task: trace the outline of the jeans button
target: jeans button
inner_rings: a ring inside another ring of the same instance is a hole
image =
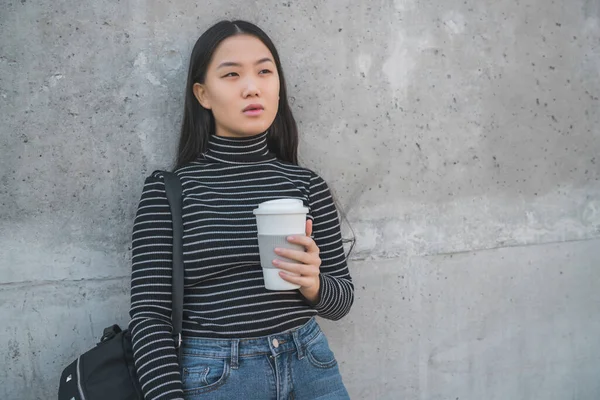
[[[277,339],[273,339],[272,341],[273,347],[278,348],[279,346],[279,341]]]

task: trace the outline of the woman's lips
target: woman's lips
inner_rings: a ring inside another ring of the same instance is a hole
[[[258,116],[262,114],[264,110],[265,109],[257,108],[255,109],[250,109],[243,112],[245,115],[250,116]]]

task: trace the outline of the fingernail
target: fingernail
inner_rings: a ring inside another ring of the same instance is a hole
[[[289,240],[293,240],[296,238],[293,236],[288,236],[287,240],[288,239]]]

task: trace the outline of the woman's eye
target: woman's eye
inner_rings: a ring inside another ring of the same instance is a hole
[[[259,72],[261,73],[270,73],[272,72],[268,69],[264,69]]]
[[[234,76],[238,74],[235,72],[231,72],[223,76],[224,77]]]

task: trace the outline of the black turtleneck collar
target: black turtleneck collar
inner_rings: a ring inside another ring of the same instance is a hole
[[[200,157],[208,161],[236,164],[257,163],[272,161],[276,159],[275,155],[269,151],[267,144],[267,131],[260,134],[248,137],[226,137],[211,135],[209,141],[207,151]]]

